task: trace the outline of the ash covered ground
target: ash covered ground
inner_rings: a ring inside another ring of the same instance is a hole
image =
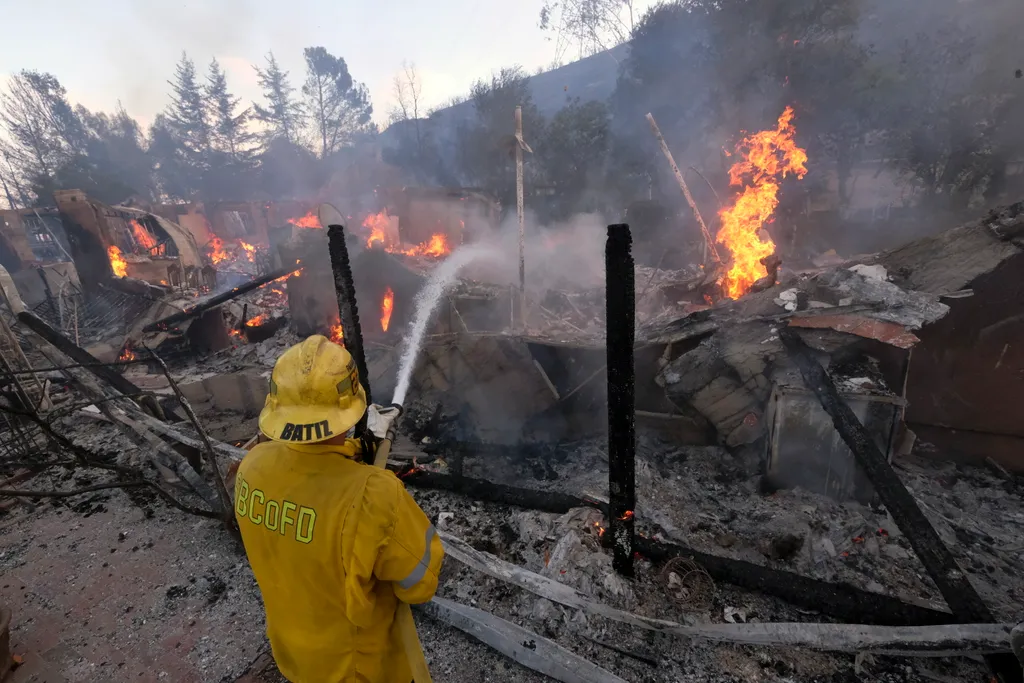
[[[282,681],[267,661],[259,593],[240,546],[214,521],[189,517],[142,492],[102,491],[81,497],[21,503],[0,518],[0,569],[5,600],[14,610],[12,647],[31,664],[33,654],[66,680]],[[885,511],[850,503],[842,505],[799,490],[763,495],[754,469],[717,448],[680,448],[641,433],[637,464],[638,526],[644,533],[682,542],[704,552],[736,558],[943,608],[941,597]],[[464,567],[450,558],[445,563],[439,595],[489,611],[549,639],[630,681],[986,681],[985,666],[969,659],[855,658],[802,650],[709,644],[636,631],[565,608]],[[750,621],[828,621],[761,594],[717,584],[699,605],[673,600],[659,567],[639,558],[635,580],[623,580],[612,572],[610,553],[600,545],[599,528],[606,523],[597,510],[577,509],[562,516],[478,502],[458,494],[409,488],[427,514],[441,529],[503,559],[572,586],[596,600],[649,617],[721,623],[727,614]],[[1016,621],[1024,596],[1024,547],[1015,544],[1014,531],[1024,518],[1020,487],[985,470],[939,464],[917,457],[898,462],[897,470],[999,619]],[[577,442],[539,457],[466,457],[464,474],[531,488],[603,495],[607,487],[606,457],[599,442]],[[548,681],[449,626],[419,616],[421,638],[436,681]],[[77,442],[110,450],[134,448],[108,424],[78,426]],[[24,483],[24,488],[87,486],[80,475],[63,479],[49,475]],[[448,467],[443,457],[426,466],[443,471]]]

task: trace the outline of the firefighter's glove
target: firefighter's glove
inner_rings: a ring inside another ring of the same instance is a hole
[[[395,420],[402,412],[401,406],[393,405],[385,407],[377,404],[371,404],[367,410],[367,426],[370,432],[379,439],[385,438],[389,429]]]

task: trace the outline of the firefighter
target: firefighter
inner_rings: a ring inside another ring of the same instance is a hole
[[[235,481],[235,511],[245,548],[263,598],[269,639],[280,671],[292,683],[406,683],[413,678],[398,629],[393,628],[398,601],[415,604],[429,601],[436,591],[443,550],[433,525],[393,473],[361,462],[367,447],[352,432],[365,413],[373,433],[382,437],[400,409],[369,406],[350,352],[318,334],[288,349],[275,364],[264,409],[259,416],[261,439],[240,464]]]

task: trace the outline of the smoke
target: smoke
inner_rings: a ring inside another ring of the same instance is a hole
[[[604,287],[604,245],[608,221],[598,214],[578,214],[563,222],[541,224],[532,212],[527,212],[524,224],[525,240],[524,258],[526,288],[531,297],[543,298],[543,294],[551,290],[578,291]],[[488,245],[501,256],[485,267],[471,266],[466,269],[466,276],[486,282],[519,286],[519,239],[518,220],[515,213],[510,212],[495,231],[482,237],[481,242]]]

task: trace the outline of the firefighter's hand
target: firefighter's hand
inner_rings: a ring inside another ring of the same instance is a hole
[[[402,408],[397,405],[393,405],[386,407],[375,404],[371,404],[367,410],[367,427],[378,439],[382,439],[386,437],[387,433],[394,421],[402,413]]]

